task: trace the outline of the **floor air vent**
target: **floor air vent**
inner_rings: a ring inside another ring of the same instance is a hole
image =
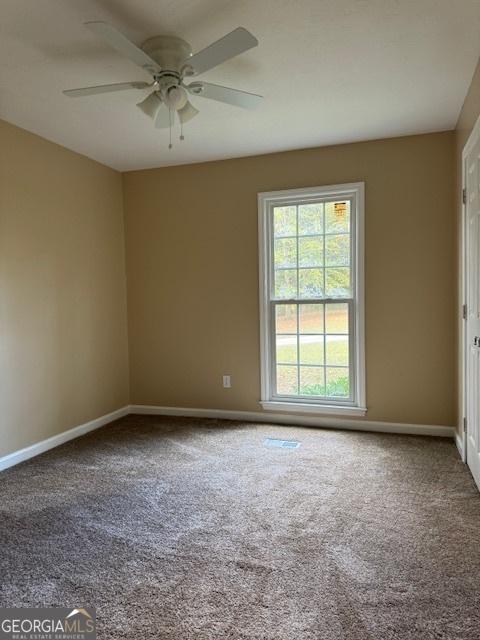
[[[290,449],[294,449],[298,448],[301,444],[297,441],[289,440],[284,440],[272,438],[266,438],[264,442],[264,446],[268,447],[272,447]]]

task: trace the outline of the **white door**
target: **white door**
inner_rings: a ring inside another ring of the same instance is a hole
[[[465,159],[465,224],[465,276],[466,328],[465,335],[466,379],[465,383],[466,399],[466,438],[467,462],[477,484],[480,488],[480,134],[478,126],[472,134],[472,145],[468,149]]]

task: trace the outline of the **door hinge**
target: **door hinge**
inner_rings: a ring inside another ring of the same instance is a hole
[[[463,431],[466,432],[467,432],[467,419],[465,416],[463,419]]]
[[[462,198],[463,204],[466,204],[467,200],[466,188],[463,188],[462,194]]]
[[[468,305],[464,304],[462,306],[462,315],[463,319],[467,319],[467,306]]]

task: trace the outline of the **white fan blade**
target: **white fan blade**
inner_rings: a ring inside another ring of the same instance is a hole
[[[155,121],[155,127],[158,129],[173,127],[174,123],[175,111],[172,109],[168,109],[167,105],[163,104],[157,113]]]
[[[120,91],[132,89],[144,89],[151,85],[145,82],[126,82],[124,83],[119,83],[74,89],[62,91],[66,96],[73,97],[78,97]]]
[[[188,101],[182,109],[177,110],[178,115],[181,123],[184,124],[189,121],[196,116],[200,112]]]
[[[146,115],[153,119],[155,119],[163,103],[163,102],[157,93],[153,92],[137,105]]]
[[[87,28],[102,38],[114,49],[150,73],[154,73],[161,70],[157,63],[113,26],[105,22],[97,21],[99,22],[88,22],[84,23]]]
[[[192,83],[186,87],[190,93],[206,98],[211,99],[247,109],[254,109],[263,100],[263,96],[209,83],[201,82]]]
[[[244,27],[239,27],[204,49],[186,60],[185,65],[192,68],[195,75],[201,74],[238,55],[258,45],[257,39],[248,31]]]

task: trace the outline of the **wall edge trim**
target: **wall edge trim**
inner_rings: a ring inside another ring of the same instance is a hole
[[[465,452],[464,441],[463,433],[456,431],[454,437],[456,446],[460,455],[462,462],[466,462],[465,456]]]
[[[427,425],[385,422],[381,421],[351,420],[342,418],[329,418],[313,416],[303,416],[281,413],[241,411],[231,410],[176,407],[149,405],[130,405],[130,413],[144,415],[160,415],[186,417],[210,418],[279,424],[287,424],[328,428],[412,435],[438,436],[451,438],[455,438],[456,431],[454,427],[435,425]]]
[[[6,455],[0,458],[0,471],[4,470],[43,453],[60,445],[101,427],[113,421],[126,415],[130,412],[130,407],[127,405],[121,408],[92,420],[50,437],[46,439]]]

